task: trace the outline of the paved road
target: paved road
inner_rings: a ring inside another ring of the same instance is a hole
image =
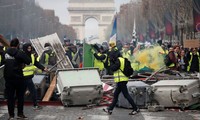
[[[114,110],[112,115],[108,115],[101,110],[105,107],[101,107],[95,108],[84,110],[83,111],[83,107],[69,107],[65,108],[62,106],[43,106],[43,110],[36,110],[38,111],[33,110],[31,106],[25,106],[25,108],[24,112],[29,118],[29,120],[200,120],[200,111],[189,111],[183,112],[168,110],[166,110],[162,112],[149,112],[145,109],[142,109],[140,113],[136,115],[132,116],[127,114],[132,110],[120,108],[117,108]],[[5,106],[0,106],[0,120],[6,120],[8,117],[7,111],[7,107]]]

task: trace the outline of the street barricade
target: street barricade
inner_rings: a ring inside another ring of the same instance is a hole
[[[152,87],[153,94],[153,98],[158,104],[163,105],[165,106],[163,107],[179,107],[182,109],[184,109],[189,106],[195,104],[199,102],[200,93],[199,84],[199,80],[197,79],[185,79],[181,80],[163,80],[159,81],[156,83],[151,85]]]
[[[57,73],[57,87],[58,91],[60,94],[60,99],[62,103],[64,106],[83,105],[95,104],[99,104],[102,98],[103,94],[103,90],[102,83],[99,76],[98,69],[94,68],[87,68],[83,69],[66,69],[58,70]]]
[[[128,91],[133,100],[134,100],[135,104],[141,108],[147,108],[149,104],[151,101],[150,97],[151,93],[151,89],[150,85],[147,84],[141,81],[129,81],[127,85]],[[118,99],[118,106],[121,107],[128,108],[132,108],[132,107],[129,103],[127,99],[126,100],[124,96],[121,92]]]

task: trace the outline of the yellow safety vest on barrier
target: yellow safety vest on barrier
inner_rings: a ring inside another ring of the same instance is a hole
[[[188,73],[189,72],[191,65],[193,57],[193,55],[190,51],[191,58],[189,62],[189,64],[187,68]],[[199,52],[197,52],[197,54],[199,62],[199,71],[200,69],[200,59]]]
[[[34,75],[35,69],[34,62],[35,64],[35,58],[33,54],[31,54],[31,58],[32,62],[31,61],[30,65],[25,66],[25,68],[23,70],[23,75],[26,76]]]
[[[120,69],[116,71],[115,70],[113,77],[114,75],[114,82],[119,83],[117,82],[128,81],[129,78],[124,75],[122,71],[122,69],[123,71],[125,67],[124,64],[125,61],[124,58],[120,57],[118,58],[120,62]]]

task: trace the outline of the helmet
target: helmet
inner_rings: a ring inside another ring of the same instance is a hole
[[[109,44],[110,47],[112,47],[116,46],[116,41],[110,41]]]

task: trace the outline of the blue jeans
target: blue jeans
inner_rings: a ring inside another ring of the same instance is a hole
[[[32,80],[33,79],[28,79],[24,80],[26,81],[26,88],[29,88],[27,89],[31,92],[30,93],[32,96],[33,105],[36,106],[37,104],[37,92],[35,88],[35,86]]]
[[[131,97],[128,92],[127,85],[126,87],[127,81],[122,81],[124,82],[118,82],[116,86],[115,93],[114,91],[114,96],[113,100],[111,104],[108,108],[109,110],[113,110],[115,106],[117,103],[119,94],[121,93],[119,92],[122,92],[124,96],[128,101],[131,105],[134,111],[135,110],[136,111],[138,107],[136,105]]]

